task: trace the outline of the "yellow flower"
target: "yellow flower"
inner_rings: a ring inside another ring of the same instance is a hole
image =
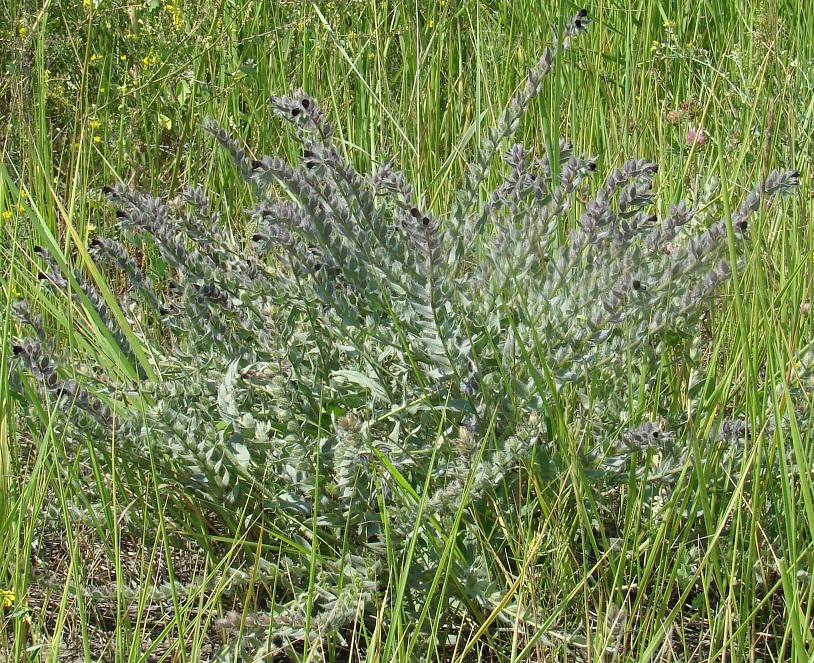
[[[101,122],[95,119],[90,121],[90,126],[92,129],[96,129],[100,127],[101,126]]]
[[[171,3],[167,3],[164,8],[170,16],[174,26],[176,29],[182,27],[184,22],[183,13],[181,9],[175,5]]]
[[[434,26],[434,19],[430,19],[428,24],[430,29],[432,29]]]
[[[0,589],[0,607],[12,607],[16,600],[16,598],[13,591],[5,589]]]
[[[4,220],[8,220],[9,219],[13,216],[12,212],[8,210],[5,210],[2,212],[2,216]]]
[[[93,142],[98,144],[99,143],[101,142],[101,137],[98,135],[94,135],[93,138]]]

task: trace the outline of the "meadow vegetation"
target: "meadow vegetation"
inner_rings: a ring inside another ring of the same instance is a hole
[[[807,660],[814,654],[812,560],[814,533],[811,182],[814,19],[800,0],[756,6],[746,1],[535,3],[524,0],[405,2],[47,2],[12,0],[0,8],[0,216],[2,331],[0,359],[0,660],[618,661]]]

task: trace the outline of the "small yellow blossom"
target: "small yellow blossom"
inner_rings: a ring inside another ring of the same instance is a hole
[[[9,219],[13,216],[12,212],[8,210],[5,210],[2,212],[2,216],[4,220],[8,220]]]
[[[104,87],[100,87],[99,89],[99,93],[104,93],[106,90],[106,88]]]
[[[26,198],[28,195],[27,191],[23,189],[20,192],[21,199],[22,198]]]
[[[126,59],[126,55],[123,54],[119,56],[120,61],[125,61]]]
[[[94,119],[90,121],[90,126],[92,129],[96,129],[100,127],[102,123],[98,120]]]
[[[18,211],[22,213],[23,212],[25,212],[25,206],[21,204],[18,204],[17,207]]]
[[[434,26],[434,19],[430,19],[428,23],[429,28],[432,29]]]
[[[0,607],[12,607],[16,600],[15,594],[10,590],[4,589],[0,589]]]
[[[101,54],[97,53],[93,53],[90,58],[91,63],[92,62],[95,62],[101,59],[102,58]]]
[[[170,16],[174,26],[177,29],[183,26],[184,19],[182,10],[177,6],[171,3],[167,3],[164,8]]]
[[[98,144],[99,143],[101,142],[101,137],[98,135],[94,135],[93,138],[93,142]]]
[[[18,35],[20,38],[24,38],[27,32],[27,28],[24,26],[20,26],[18,29]]]

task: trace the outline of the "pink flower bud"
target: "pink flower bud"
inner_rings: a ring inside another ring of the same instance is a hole
[[[706,142],[707,136],[703,128],[692,126],[688,129],[687,138],[687,145],[691,146],[696,145],[701,146]]]

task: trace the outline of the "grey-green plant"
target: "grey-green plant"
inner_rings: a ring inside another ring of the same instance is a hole
[[[50,421],[78,455],[93,452],[114,465],[156,472],[163,483],[233,536],[250,531],[260,544],[245,553],[270,588],[263,611],[246,617],[230,612],[219,624],[240,633],[224,650],[248,659],[282,648],[317,651],[328,642],[342,643],[353,625],[394,618],[394,601],[418,630],[430,628],[427,614],[444,615],[443,623],[481,620],[500,604],[506,589],[491,563],[488,527],[494,506],[509,505],[518,466],[540,474],[567,471],[571,463],[556,445],[555,411],[566,406],[572,420],[586,423],[592,435],[576,453],[584,471],[601,482],[627,481],[632,457],[640,477],[663,489],[688,462],[679,422],[636,414],[624,405],[629,392],[649,389],[659,364],[668,354],[690,362],[701,349],[700,321],[733,271],[730,247],[748,237],[749,217],[774,196],[793,191],[798,172],[772,172],[750,192],[731,217],[690,224],[698,210],[679,202],[661,217],[653,212],[656,163],[631,158],[612,170],[584,203],[597,169],[597,158],[578,154],[564,138],[542,153],[509,141],[572,42],[588,27],[584,10],[564,24],[494,127],[485,134],[450,212],[434,214],[390,162],[366,177],[341,156],[324,113],[314,98],[301,91],[271,100],[272,111],[292,126],[302,157],[293,165],[277,157],[250,158],[239,142],[210,120],[202,128],[229,152],[257,201],[247,212],[254,232],[245,238],[228,229],[206,192],[193,186],[169,202],[120,184],[109,190],[124,240],[154,257],[157,272],[146,274],[122,241],[105,238],[92,239],[90,251],[126,274],[132,286],[122,306],[151,360],[149,372],[93,286],[42,249],[43,279],[103,321],[137,385],[71,376],[41,321],[22,301],[15,308],[22,335],[12,348],[22,370],[13,376],[12,393],[38,388],[56,405]],[[745,427],[734,421],[720,425],[720,445],[745,437]],[[125,524],[135,532],[156,530],[148,515],[129,514]],[[500,167],[504,181],[493,191],[483,190],[489,172]],[[517,607],[510,603],[499,614],[515,624]]]

